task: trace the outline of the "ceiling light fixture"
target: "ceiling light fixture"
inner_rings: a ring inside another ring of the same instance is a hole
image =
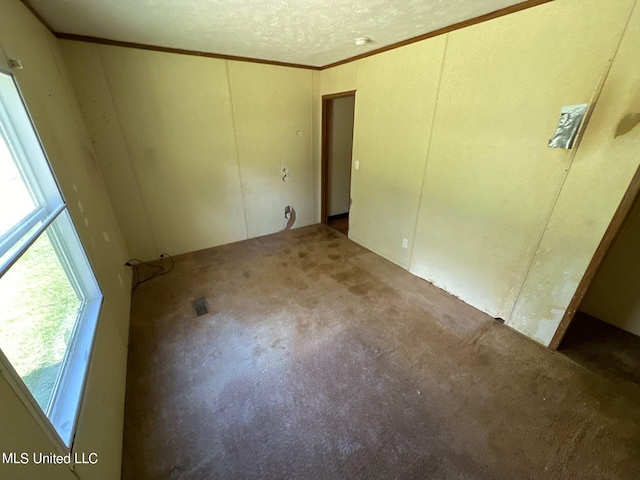
[[[364,36],[363,37],[359,37],[355,39],[355,44],[358,46],[363,46],[370,42],[372,40],[368,37]]]

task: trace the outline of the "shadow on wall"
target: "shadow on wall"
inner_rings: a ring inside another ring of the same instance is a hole
[[[628,133],[636,127],[640,122],[640,113],[629,113],[618,124],[614,138],[624,135]]]

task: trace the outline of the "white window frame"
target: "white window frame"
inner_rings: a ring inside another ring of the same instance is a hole
[[[10,269],[41,235],[48,235],[52,245],[72,286],[75,290],[82,303],[49,403],[44,411],[0,349],[0,371],[38,421],[56,441],[60,451],[70,452],[72,448],[103,297],[102,293],[76,231],[42,144],[24,101],[17,82],[0,49],[0,134],[5,140],[18,164],[24,179],[39,204],[34,210],[0,240],[0,278]],[[8,78],[13,84],[16,93],[7,91]]]

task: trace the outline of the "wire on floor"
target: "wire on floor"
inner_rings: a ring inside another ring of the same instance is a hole
[[[160,264],[155,264],[148,262],[144,262],[135,258],[128,261],[125,265],[133,268],[133,283],[132,290],[135,290],[139,285],[152,279],[168,273],[173,270],[175,263],[172,257],[169,254],[163,253],[160,256]],[[157,270],[153,273],[145,278],[141,278],[139,268],[140,264]],[[168,257],[172,264],[167,268],[162,264],[165,257]]]

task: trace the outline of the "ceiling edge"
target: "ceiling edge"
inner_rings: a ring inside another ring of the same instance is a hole
[[[55,33],[53,29],[49,24],[30,3],[28,0],[20,0],[20,1],[36,18],[40,23],[52,33],[55,34]]]
[[[507,7],[467,20],[430,32],[386,46],[346,59],[322,66],[321,70],[331,68],[381,53],[444,34],[467,27],[481,23],[543,4],[555,1],[553,0],[527,0],[521,3]]]
[[[255,63],[313,70],[323,70],[342,65],[404,46],[474,25],[550,2],[555,0],[526,0],[521,3],[507,7],[427,33],[386,46],[336,62],[319,67],[315,66],[267,60],[254,58],[212,53],[153,45],[107,39],[103,38],[72,34],[55,31],[31,5],[28,0],[19,0],[45,27],[59,39],[71,40],[131,48],[170,53],[203,57]]]
[[[275,61],[256,58],[220,54],[168,47],[107,39],[105,38],[80,35],[57,32],[53,33],[58,39],[79,41],[107,45],[169,53],[211,58],[247,62],[280,66],[287,67],[315,70],[321,70],[322,67]]]

